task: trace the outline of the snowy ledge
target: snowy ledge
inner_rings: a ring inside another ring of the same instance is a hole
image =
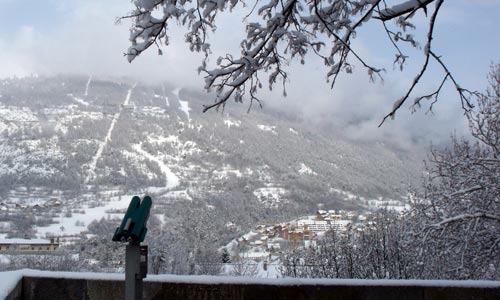
[[[377,280],[357,279],[303,279],[293,278],[271,279],[247,277],[243,277],[192,275],[148,275],[144,282],[158,282],[202,284],[217,284],[260,285],[287,286],[311,285],[336,286],[410,286],[433,287],[456,287],[479,288],[500,288],[500,281],[487,281],[465,280],[461,281],[451,280],[397,280],[381,279]],[[26,277],[60,278],[71,279],[98,280],[124,281],[124,274],[107,273],[73,272],[55,272],[24,269],[23,270],[8,272],[0,272],[0,277],[6,273],[21,273],[19,278]]]
[[[218,284],[261,285],[284,286],[366,286],[410,286],[433,287],[456,287],[479,288],[500,288],[500,281],[482,281],[466,280],[462,281],[444,280],[376,280],[350,279],[301,279],[293,278],[269,279],[246,277],[210,276],[190,276],[168,275],[148,275],[148,278],[144,281],[157,282],[186,283],[201,284]]]
[[[403,288],[418,290],[441,288],[449,290],[454,290],[452,294],[460,294],[463,289],[490,290],[489,295],[496,297],[500,295],[500,281],[478,281],[424,280],[371,280],[349,279],[298,279],[294,278],[272,279],[241,277],[211,276],[189,276],[167,275],[149,275],[144,281],[153,284],[159,284],[163,286],[170,284],[180,286],[180,289],[188,290],[192,289],[192,285],[207,286],[224,289],[230,286],[243,288],[248,285],[259,286],[262,291],[281,294],[281,290],[285,294],[289,293],[291,288],[293,291],[306,290],[314,286],[316,290],[328,290],[332,292],[346,288],[358,291],[358,294],[365,294],[361,291],[371,291],[373,287],[384,290],[382,294],[388,292],[393,294],[396,289],[398,294],[404,295]],[[0,299],[22,299],[19,297],[12,297],[13,291],[19,287],[21,281],[25,283],[24,278],[46,281],[52,279],[81,280],[90,283],[110,281],[121,286],[124,279],[124,274],[64,272],[53,272],[24,269],[19,271],[0,272]],[[479,299],[490,299],[490,297],[480,297]],[[455,299],[447,297],[439,299]],[[345,299],[359,299],[354,297]],[[183,295],[187,291],[181,291]]]

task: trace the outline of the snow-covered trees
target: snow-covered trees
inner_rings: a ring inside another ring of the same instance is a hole
[[[134,0],[135,9],[126,17],[134,20],[130,32],[131,45],[125,55],[130,62],[152,45],[156,45],[161,55],[161,45],[169,45],[169,38],[167,31],[171,19],[186,27],[185,39],[191,50],[206,53],[205,59],[198,70],[206,75],[206,89],[217,91],[217,97],[214,103],[205,106],[204,110],[224,106],[228,99],[233,98],[240,103],[247,94],[251,104],[255,101],[259,102],[256,93],[265,84],[259,75],[264,72],[268,73],[267,85],[271,88],[279,81],[284,86],[287,78],[286,67],[290,59],[297,58],[303,63],[307,53],[313,53],[322,58],[327,68],[327,76],[333,86],[340,72],[352,73],[355,63],[363,66],[372,80],[381,77],[383,69],[368,62],[355,48],[352,42],[360,28],[367,24],[379,24],[387,34],[387,41],[393,45],[395,54],[394,64],[402,69],[408,57],[403,51],[405,45],[419,49],[421,42],[425,61],[404,96],[396,102],[393,109],[386,118],[392,116],[411,95],[414,89],[425,72],[431,59],[441,66],[444,72],[442,83],[437,87],[435,92],[415,99],[413,105],[418,106],[423,99],[437,98],[444,83],[449,79],[454,84],[460,95],[464,108],[470,108],[467,91],[458,86],[455,80],[439,56],[433,52],[432,45],[434,26],[439,12],[443,4],[444,0],[341,0],[335,1],[313,0],[275,0],[247,2],[240,0],[221,0],[217,1],[205,0]],[[219,14],[228,10],[241,10],[247,31],[240,44],[241,50],[239,57],[228,54],[217,59],[217,66],[212,70],[208,65],[208,58],[211,51],[208,35],[216,30],[216,21]],[[412,31],[416,28],[411,18],[420,13],[424,14],[427,21],[427,34],[424,41],[417,41]]]
[[[426,170],[424,192],[412,194],[412,208],[403,215],[399,217],[383,212],[376,215],[371,226],[359,232],[349,232],[338,235],[333,235],[321,241],[317,247],[293,253],[285,258],[284,276],[320,277],[383,278],[466,279],[500,279],[500,189],[500,86],[500,64],[492,66],[490,74],[490,87],[485,94],[477,94],[477,107],[467,114],[473,139],[469,140],[453,137],[450,148],[431,151]]]
[[[500,263],[498,259],[500,255],[500,137],[500,64],[492,66],[490,74],[490,89],[483,95],[478,95],[477,108],[467,114],[474,141],[461,140],[453,137],[450,149],[432,151],[430,158],[429,174],[423,197],[417,197],[411,220],[421,225],[416,234],[421,241],[420,260],[422,267],[422,277],[459,278],[463,279],[500,278]]]
[[[493,159],[491,153],[481,144],[453,138],[453,144],[451,148],[443,151],[432,151],[431,162],[435,165],[430,169],[429,179],[424,197],[420,198],[414,209],[415,215],[411,219],[422,223],[421,231],[417,234],[422,242],[422,263],[426,265],[422,271],[426,275],[428,267],[433,269],[435,265],[441,265],[443,273],[439,275],[448,278],[481,278],[493,270],[499,275],[498,257],[500,253],[499,237],[500,231],[500,184],[500,161]]]
[[[472,134],[478,141],[484,145],[492,158],[496,159],[500,159],[500,64],[492,65],[489,75],[489,87],[485,93],[478,96],[477,105],[477,109],[468,113],[468,117]]]
[[[357,278],[380,279],[386,278],[399,279],[413,278],[412,267],[413,248],[408,237],[408,226],[395,212],[383,209],[376,213],[368,224],[363,228],[359,227],[350,229],[344,232],[329,232],[313,246],[306,249],[298,249],[284,257],[282,272],[283,276],[318,278]]]

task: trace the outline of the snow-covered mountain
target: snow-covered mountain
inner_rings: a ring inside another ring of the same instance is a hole
[[[58,198],[65,206],[70,200],[79,201],[84,197],[96,199],[99,191],[106,190],[126,194],[152,194],[156,208],[175,207],[180,210],[195,204],[234,210],[247,210],[230,219],[237,224],[238,216],[245,215],[248,221],[269,218],[273,216],[301,214],[317,207],[342,208],[355,208],[379,203],[385,199],[400,199],[404,194],[407,184],[418,177],[419,165],[412,154],[392,149],[380,143],[360,143],[351,141],[334,132],[311,128],[298,121],[267,109],[254,109],[249,113],[241,105],[232,105],[222,112],[212,111],[202,114],[202,105],[211,101],[211,96],[167,84],[150,86],[125,80],[108,80],[78,76],[59,76],[50,78],[32,77],[20,79],[5,79],[0,81],[0,201],[6,205],[14,201],[35,205]]]

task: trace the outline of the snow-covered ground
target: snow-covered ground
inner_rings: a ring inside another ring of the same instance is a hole
[[[64,156],[57,147],[47,150],[39,147],[40,141],[34,140],[25,140],[13,145],[4,143],[0,143],[0,155],[11,160],[10,164],[0,163],[0,174],[21,174],[25,173],[36,174],[40,176],[50,177],[52,175],[60,171],[51,163],[57,161],[64,161]]]
[[[68,94],[67,95],[76,102],[80,104],[85,106],[89,106],[90,105],[89,102],[88,102],[81,98],[77,97],[70,93]]]
[[[233,120],[228,118],[224,120],[224,124],[228,127],[228,129],[232,127],[240,127],[241,123],[241,121],[237,120]]]
[[[79,210],[85,212],[84,214],[78,213],[72,213],[71,217],[66,217],[65,213],[61,213],[57,224],[51,224],[50,226],[42,227],[35,227],[38,237],[43,238],[48,236],[69,235],[76,235],[87,230],[87,227],[92,221],[115,216],[121,219],[123,212],[128,206],[132,197],[131,195],[124,196],[110,197],[111,200],[106,202],[102,202],[103,206],[97,207],[91,207],[84,203]],[[84,226],[78,225],[80,224],[84,224]]]
[[[257,125],[258,128],[263,131],[270,132],[275,135],[277,135],[276,126],[272,126],[259,124],[260,125]]]
[[[287,202],[287,200],[283,196],[287,193],[286,189],[279,187],[265,187],[263,188],[259,188],[254,190],[253,193],[258,199],[262,203],[267,207],[276,207]]]
[[[230,165],[223,165],[221,169],[219,170],[214,170],[212,173],[212,179],[219,180],[223,180],[228,178],[231,176],[242,177],[244,173],[246,175],[251,175],[252,170],[247,168],[242,173],[240,170],[232,168],[231,167]]]
[[[1,121],[10,122],[36,122],[39,120],[38,119],[34,113],[30,109],[26,107],[8,106],[0,106],[0,119]]]
[[[155,117],[162,118],[165,116],[165,110],[159,107],[149,106],[143,106],[140,111],[144,114],[147,115]]]
[[[180,160],[183,156],[190,155],[198,154],[203,151],[197,146],[196,142],[188,140],[183,142],[177,135],[171,135],[167,136],[149,136],[147,142],[160,145],[167,143],[175,149],[175,153],[167,154],[162,154],[167,158],[174,160]]]
[[[318,174],[309,167],[303,163],[300,164],[300,169],[298,171],[299,174],[313,175],[317,175]]]
[[[386,208],[390,210],[394,210],[398,212],[401,212],[405,210],[410,210],[410,205],[401,200],[379,197],[375,199],[367,199],[364,197],[356,195],[350,192],[339,189],[334,188],[330,188],[330,192],[336,193],[344,198],[344,200],[348,200],[352,201],[355,200],[359,200],[363,204],[372,209]]]

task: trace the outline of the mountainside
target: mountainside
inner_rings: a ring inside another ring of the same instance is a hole
[[[209,111],[203,115],[201,107],[213,97],[170,85],[147,86],[139,83],[74,76],[60,76],[51,78],[33,77],[18,79],[3,79],[0,83],[0,201],[7,203],[15,201],[33,205],[58,198],[64,205],[69,201],[78,202],[82,196],[101,202],[99,191],[112,190],[117,194],[152,194],[156,210],[183,210],[188,206],[213,207],[228,211],[226,219],[247,223],[258,220],[291,216],[320,207],[337,208],[360,208],[379,203],[384,199],[400,200],[405,194],[406,185],[417,177],[420,167],[411,154],[393,150],[380,143],[358,143],[350,141],[333,132],[320,131],[272,111],[255,108],[249,113],[241,105],[232,105],[223,112]],[[241,209],[238,215],[229,212]]]

